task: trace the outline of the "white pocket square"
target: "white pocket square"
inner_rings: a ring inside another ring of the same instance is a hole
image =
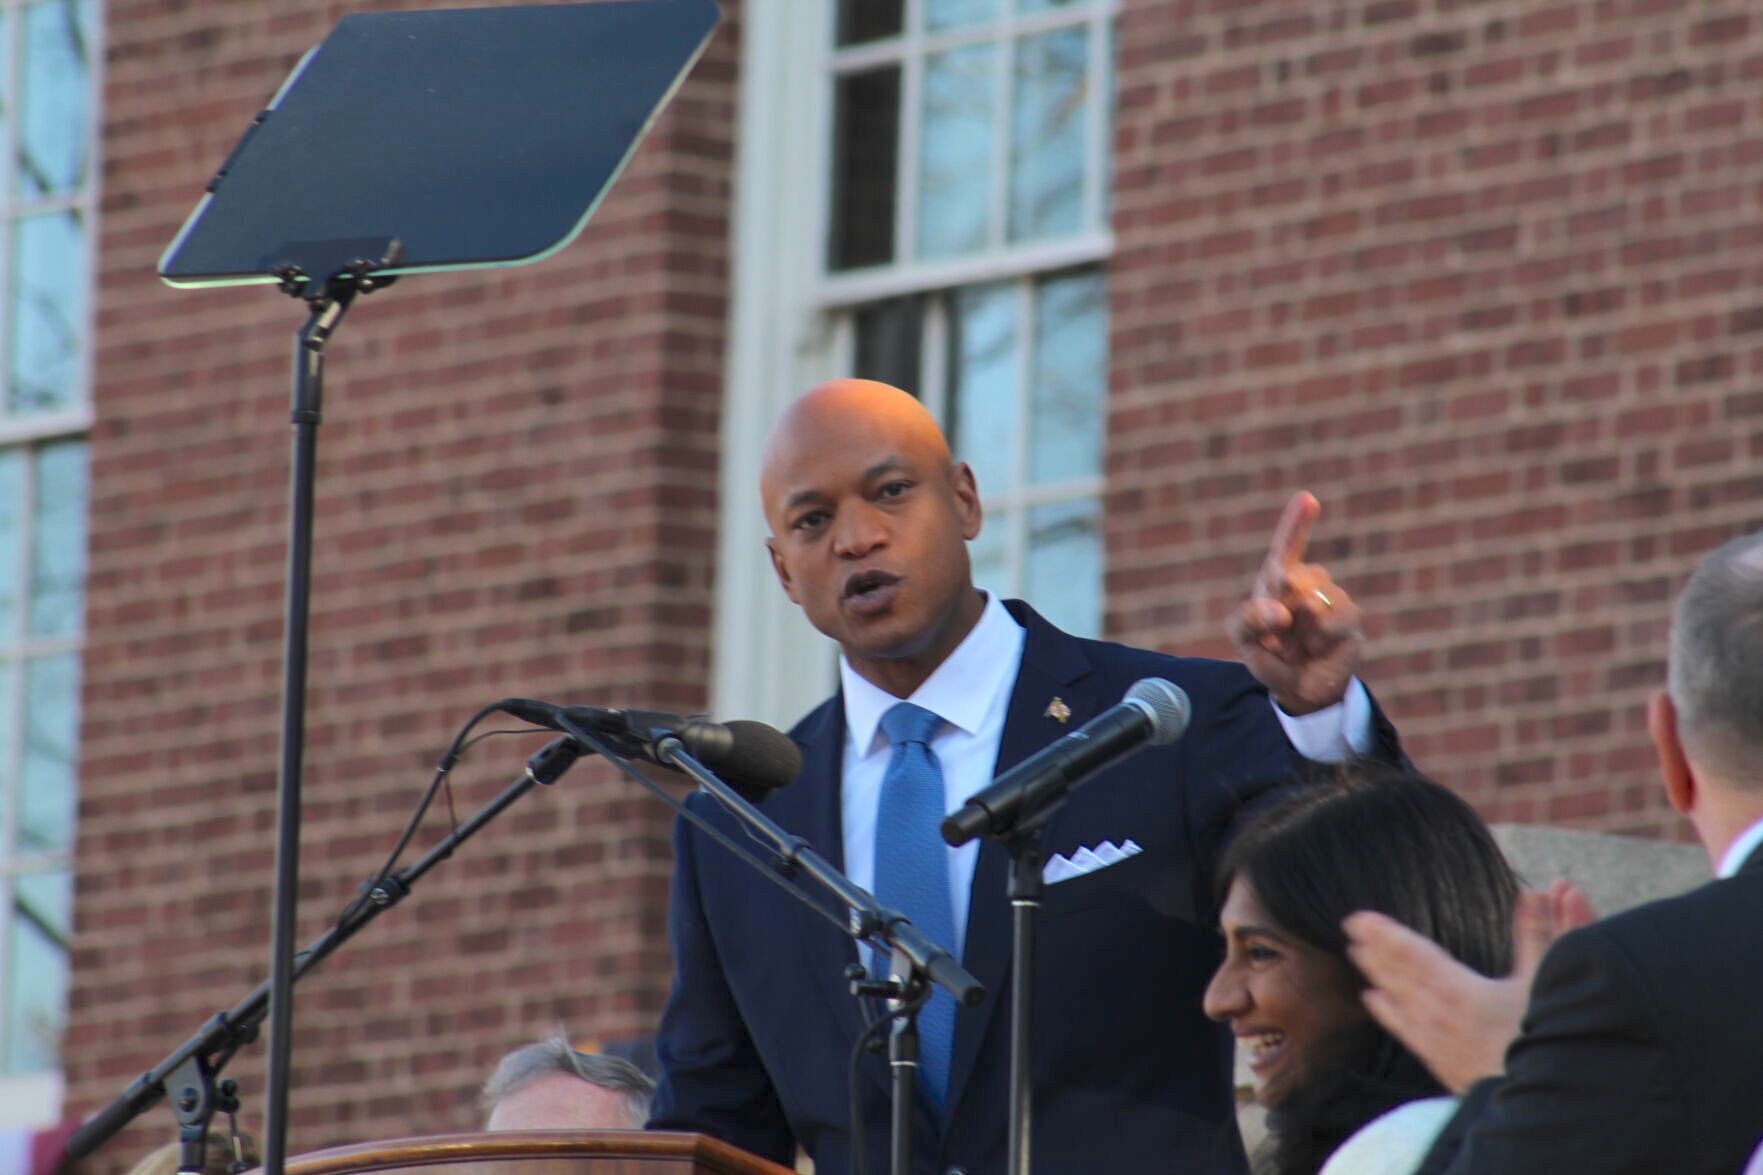
[[[1140,853],[1142,849],[1135,841],[1128,839],[1118,846],[1109,840],[1092,849],[1087,847],[1079,849],[1068,857],[1062,854],[1055,854],[1047,860],[1043,870],[1043,884],[1052,885],[1111,866]]]

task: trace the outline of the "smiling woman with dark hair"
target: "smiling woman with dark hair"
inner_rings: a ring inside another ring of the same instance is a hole
[[[1353,1132],[1394,1107],[1445,1092],[1421,1062],[1367,1016],[1359,997],[1366,983],[1348,959],[1341,920],[1354,910],[1379,910],[1424,935],[1482,974],[1496,977],[1510,970],[1512,921],[1518,882],[1483,822],[1462,799],[1418,774],[1359,769],[1335,784],[1302,789],[1256,816],[1227,850],[1217,876],[1227,955],[1204,995],[1206,1014],[1229,1023],[1248,1059],[1257,1099],[1268,1111],[1269,1142],[1255,1155],[1255,1169],[1265,1175],[1312,1175]]]

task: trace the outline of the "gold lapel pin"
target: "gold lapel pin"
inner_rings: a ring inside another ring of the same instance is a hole
[[[1044,717],[1049,717],[1062,724],[1066,723],[1071,715],[1071,710],[1060,697],[1055,696],[1049,703],[1044,713]]]

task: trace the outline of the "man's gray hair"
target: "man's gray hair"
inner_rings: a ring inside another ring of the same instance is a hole
[[[481,1108],[487,1118],[504,1098],[543,1077],[557,1073],[571,1075],[591,1084],[620,1094],[632,1127],[640,1129],[646,1125],[655,1084],[640,1068],[625,1059],[609,1055],[584,1053],[574,1049],[563,1034],[558,1033],[543,1041],[525,1046],[506,1055],[486,1083],[480,1097]]]
[[[1672,628],[1668,686],[1685,747],[1736,785],[1763,788],[1763,531],[1729,541],[1702,559],[1676,603]]]

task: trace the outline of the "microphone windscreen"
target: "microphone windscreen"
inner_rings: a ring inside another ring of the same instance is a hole
[[[1152,732],[1148,740],[1151,745],[1166,745],[1175,741],[1185,730],[1191,718],[1191,703],[1186,693],[1181,688],[1162,678],[1144,678],[1133,684],[1126,693],[1125,698],[1146,705],[1153,713]]]
[[[764,795],[790,783],[801,773],[802,759],[799,747],[783,732],[758,721],[736,719],[724,724],[733,736],[729,749],[714,762],[705,761],[749,800],[763,799]]]

